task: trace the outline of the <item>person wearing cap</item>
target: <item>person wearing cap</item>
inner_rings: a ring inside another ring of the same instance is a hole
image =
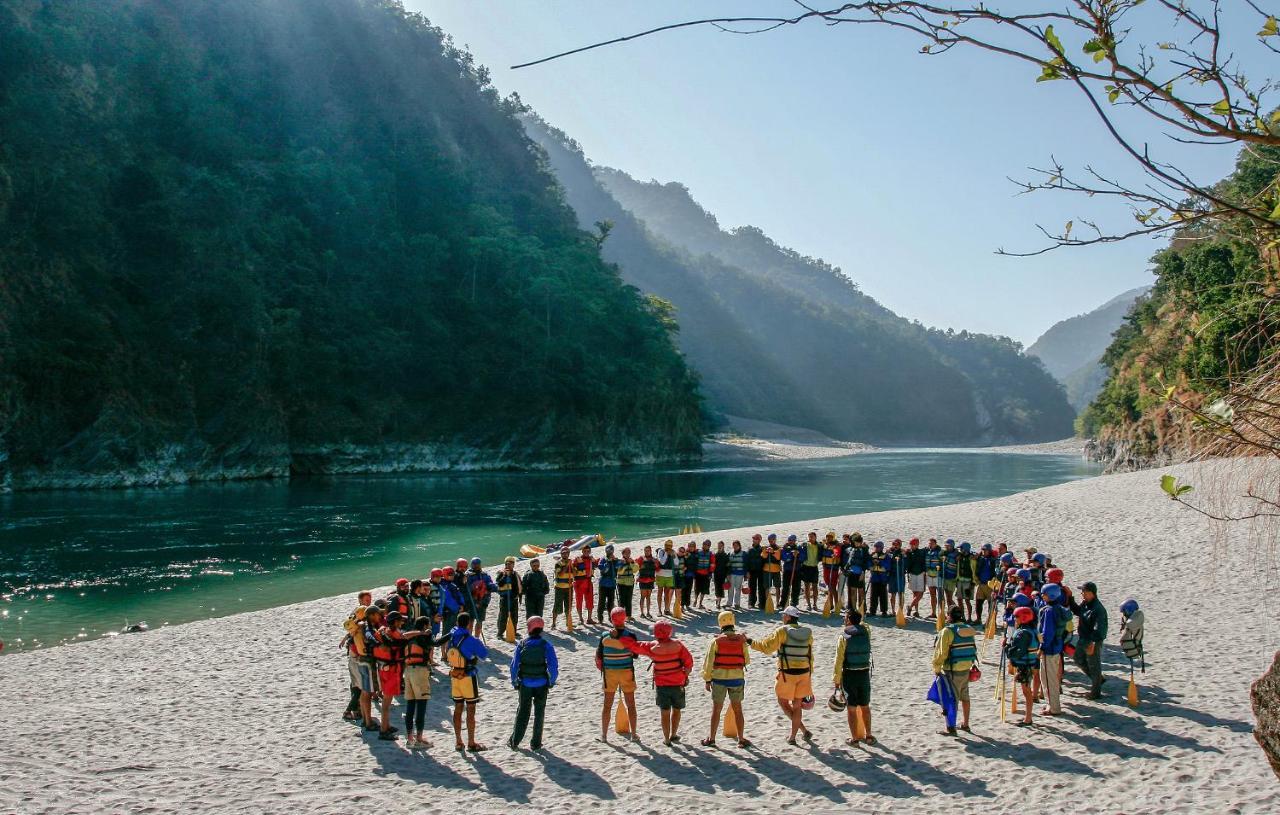
[[[1060,698],[1063,656],[1072,615],[1070,611],[1064,604],[1064,596],[1060,586],[1049,582],[1041,591],[1042,602],[1039,614],[1039,633],[1041,666],[1040,677],[1046,705],[1039,713],[1043,716],[1056,716],[1062,713]]]
[[[775,602],[779,607],[786,604],[782,602],[781,551],[775,533],[770,533],[767,537],[767,544],[762,550],[762,556],[763,560],[762,571],[764,583],[760,597],[759,608],[763,611],[766,607],[765,592],[772,592],[775,596]]]
[[[639,602],[640,608],[640,616],[647,619],[653,619],[653,591],[656,584],[658,569],[658,562],[653,552],[652,546],[646,545],[641,556],[637,562],[636,581],[640,594]]]
[[[871,566],[872,557],[866,543],[860,533],[854,533],[850,539],[850,546],[844,554],[844,569],[846,577],[847,607],[863,608],[866,604],[867,576]]]
[[[1040,660],[1040,642],[1036,627],[1036,613],[1030,607],[1021,607],[1014,610],[1014,621],[1017,627],[1012,636],[1006,640],[1005,650],[1008,661],[1015,676],[1015,682],[1021,689],[1025,705],[1024,716],[1017,726],[1027,726],[1032,724],[1032,706],[1034,701],[1032,687]],[[1016,689],[1011,709],[1013,713],[1018,712]]]
[[[540,559],[535,558],[530,561],[530,569],[521,579],[521,590],[525,606],[526,620],[535,617],[541,618],[545,605],[545,599],[550,590],[550,585],[546,573],[541,570]]]
[[[905,564],[907,575],[908,587],[912,593],[912,598],[907,610],[914,618],[920,618],[919,606],[926,588],[926,553],[920,549],[920,539],[912,537],[909,541]]]
[[[626,610],[628,619],[633,618],[633,599],[638,570],[638,564],[631,558],[631,548],[622,548],[621,558],[618,564],[616,579],[618,596],[618,605]]]
[[[509,556],[504,561],[503,569],[498,574],[494,582],[499,599],[499,608],[497,618],[497,634],[499,638],[503,637],[507,630],[508,619],[514,629],[519,615],[520,599],[523,593],[522,579],[515,571],[516,558]]]
[[[752,745],[744,736],[745,723],[742,706],[745,686],[745,669],[749,662],[749,652],[747,638],[735,631],[736,618],[731,611],[723,610],[716,617],[721,632],[711,643],[703,661],[702,676],[706,690],[712,694],[712,708],[709,737],[702,740],[703,746],[714,746],[724,703],[727,697],[731,710],[725,715],[733,716],[736,727],[738,746],[745,748]]]
[[[1045,582],[1045,575],[1047,568],[1048,558],[1046,554],[1037,552],[1032,555],[1028,567],[1031,572],[1031,582],[1034,589],[1038,591]]]
[[[559,615],[563,612],[567,619],[572,613],[572,599],[574,576],[573,564],[570,558],[570,551],[566,548],[562,548],[554,566],[554,591],[552,628],[556,630]]]
[[[636,640],[635,634],[625,628],[627,617],[624,608],[614,608],[608,613],[612,627],[601,636],[595,655],[595,663],[602,676],[604,696],[601,718],[602,732],[601,741],[607,742],[609,729],[614,716],[613,706],[616,693],[621,692],[627,711],[630,730],[626,735],[631,741],[639,741],[637,733],[637,716],[634,696],[636,687],[633,650],[629,648],[628,643]]]
[[[617,574],[621,562],[616,558],[613,544],[607,544],[604,550],[604,557],[598,560],[593,568],[599,573],[598,582],[598,590],[596,606],[596,618],[602,621],[606,618],[606,613],[617,605],[616,600]]]
[[[793,534],[788,536],[787,540],[781,550],[781,575],[783,584],[782,599],[781,605],[799,606],[801,590],[800,567],[803,555],[797,543],[797,536]]]
[[[948,613],[949,623],[936,634],[932,665],[935,676],[947,676],[962,714],[960,729],[969,733],[970,708],[969,679],[970,669],[977,663],[976,630],[965,622],[963,609],[953,606]],[[957,736],[956,729],[948,727],[938,733],[945,736]]]
[[[373,729],[369,726],[371,717],[370,707],[372,694],[376,689],[377,680],[370,650],[372,646],[366,636],[366,614],[369,606],[362,602],[354,610],[344,625],[347,635],[344,641],[347,646],[350,699],[342,719],[351,721],[364,720],[367,729]],[[362,591],[359,596],[371,603],[371,594]]]
[[[471,615],[472,620],[476,619],[476,611],[474,601],[469,589],[468,580],[468,562],[463,558],[458,558],[453,567],[452,581],[456,587],[460,603],[460,613],[464,611]],[[452,627],[445,625],[443,631],[448,631]]]
[[[515,649],[509,669],[511,685],[518,691],[519,700],[512,733],[507,742],[510,749],[518,749],[527,728],[531,711],[533,715],[533,726],[529,746],[536,751],[542,749],[545,708],[548,691],[553,688],[558,678],[558,661],[555,650],[550,642],[543,638],[544,620],[535,614],[526,620],[527,636],[519,641]]]
[[[1070,610],[1079,618],[1078,631],[1079,642],[1075,654],[1076,665],[1090,678],[1091,686],[1087,698],[1096,699],[1101,698],[1101,688],[1106,679],[1102,671],[1101,662],[1103,648],[1108,626],[1108,616],[1105,608],[1097,596],[1097,585],[1090,581],[1078,586],[1081,596],[1078,602],[1074,597],[1070,599]]]
[[[744,565],[746,571],[745,592],[748,608],[764,610],[765,602],[766,583],[764,570],[765,558],[761,535],[757,533],[752,535],[751,544],[745,549]]]
[[[848,608],[845,613],[843,634],[838,641],[834,662],[833,687],[843,692],[847,705],[846,709],[850,736],[845,742],[850,746],[856,745],[860,739],[869,744],[877,743],[871,731],[871,717],[870,708],[872,659],[871,655],[870,628],[863,620],[862,614],[855,608]]]
[[[403,577],[396,580],[394,591],[386,597],[386,612],[395,611],[407,620],[412,614],[412,601],[410,597],[411,581]]]
[[[892,564],[892,559],[885,553],[883,541],[877,541],[874,545],[870,555],[869,600],[867,607],[867,617],[874,616],[878,607],[882,617],[889,617],[889,607],[888,594],[890,575],[889,570]]]
[[[572,571],[574,583],[574,602],[579,624],[587,623],[594,624],[593,614],[594,600],[593,579],[594,575],[595,561],[591,554],[591,547],[588,545],[583,547],[578,557],[574,558],[572,562]],[[586,619],[584,623],[583,616],[584,605],[586,610]]]
[[[483,625],[492,596],[496,593],[497,587],[491,576],[482,567],[482,560],[478,557],[473,557],[470,563],[470,570],[466,574],[466,583],[474,615],[474,632],[476,636],[482,637]]]
[[[682,607],[686,609],[690,608],[693,602],[692,597],[697,581],[698,555],[696,542],[691,541],[685,549],[683,559],[683,572],[678,577],[678,586],[681,596]]]
[[[957,605],[961,605],[965,610],[966,619],[975,624],[980,624],[980,620],[973,614],[974,587],[976,580],[976,557],[972,552],[971,544],[963,541],[959,545],[956,566],[957,572],[955,594]]]
[[[931,605],[930,619],[936,619],[937,615],[945,613],[945,606],[942,605],[944,588],[943,567],[943,552],[936,539],[931,537],[925,550],[925,577],[928,588]]]
[[[844,551],[844,545],[848,540],[848,534],[843,535],[840,541],[836,541],[835,532],[828,532],[823,542],[822,555],[822,582],[833,605],[839,593]]]
[[[401,612],[393,610],[386,612],[383,623],[376,631],[377,643],[371,651],[377,663],[380,692],[382,696],[379,740],[395,740],[398,729],[390,725],[390,710],[394,697],[403,695],[404,647],[407,640],[425,635],[418,631],[407,633],[402,630],[404,616]]]
[[[948,608],[956,604],[955,599],[958,582],[958,571],[959,555],[954,539],[949,538],[944,543],[944,547],[941,556],[941,584],[945,598],[944,607]]]
[[[661,617],[653,625],[654,640],[642,642],[633,637],[622,639],[623,644],[632,654],[647,656],[652,662],[652,677],[655,690],[655,700],[660,712],[664,743],[668,747],[681,740],[678,732],[683,709],[686,705],[686,685],[695,665],[692,655],[682,643],[674,639],[674,630],[671,622]],[[635,719],[631,718],[633,729]]]
[[[766,654],[778,653],[778,672],[776,676],[775,692],[780,707],[790,720],[791,727],[788,744],[796,746],[798,734],[810,740],[813,734],[803,725],[803,712],[805,705],[812,706],[813,695],[812,682],[812,671],[814,663],[813,638],[812,630],[800,624],[801,610],[793,604],[783,610],[782,617],[783,624],[762,641],[748,641],[751,648]]]
[[[441,625],[435,635],[452,630],[458,614],[466,608],[466,601],[458,586],[454,568],[446,566],[441,571],[441,579],[439,584]]]

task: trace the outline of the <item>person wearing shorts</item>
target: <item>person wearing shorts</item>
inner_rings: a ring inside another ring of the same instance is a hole
[[[423,734],[428,700],[431,694],[431,670],[429,662],[432,640],[430,631],[431,621],[430,616],[423,616],[416,619],[413,627],[420,635],[407,641],[404,652],[404,669],[402,681],[406,704],[404,716],[406,743],[410,748],[430,746]]]
[[[456,750],[482,751],[488,748],[476,740],[476,708],[480,697],[477,678],[479,660],[488,657],[488,649],[472,632],[473,619],[468,612],[458,614],[455,628],[435,641],[435,645],[444,649],[445,660],[450,670],[451,688],[451,697],[454,703],[453,720]],[[464,745],[462,736],[464,710],[466,715],[466,729],[469,741]]]
[[[562,548],[554,567],[554,593],[552,619],[552,629],[556,628],[559,615],[563,613],[571,626],[572,622],[573,565],[570,560],[568,548]]]
[[[905,565],[907,576],[907,586],[913,595],[906,611],[916,618],[919,618],[919,605],[926,590],[925,571],[925,553],[920,548],[920,542],[918,538],[912,538],[909,542],[907,551],[905,555]]]
[[[960,730],[969,731],[970,706],[969,685],[969,671],[977,662],[976,633],[974,628],[965,622],[963,609],[954,605],[947,612],[949,623],[942,628],[937,635],[932,664],[935,675],[940,677],[945,674],[950,683],[962,715]],[[945,729],[938,731],[942,736],[957,736],[955,728],[949,720]]]
[[[742,707],[745,685],[745,669],[749,661],[748,639],[735,631],[736,618],[732,611],[724,610],[719,613],[717,620],[721,633],[712,642],[704,658],[702,676],[707,691],[711,692],[713,704],[709,736],[701,742],[705,746],[714,746],[721,713],[725,700],[729,701],[730,709],[726,715],[732,718],[737,741],[740,747],[748,747],[752,744],[745,739],[744,731],[745,723]],[[728,735],[729,722],[726,720],[726,735]]]
[[[803,702],[813,695],[811,677],[813,663],[812,630],[800,624],[801,611],[794,604],[784,609],[782,613],[783,624],[764,640],[749,641],[750,647],[765,654],[778,653],[778,671],[775,684],[775,693],[780,707],[790,720],[791,728],[788,743],[795,746],[799,735],[803,734],[804,738],[811,739],[813,734],[803,725]]]
[[[634,665],[634,652],[628,644],[636,640],[635,634],[625,628],[627,616],[624,608],[614,608],[608,613],[612,628],[601,636],[595,655],[595,663],[603,678],[604,700],[601,716],[601,741],[607,742],[609,731],[614,719],[614,701],[617,694],[621,692],[627,715],[628,729],[624,735],[632,741],[637,741],[637,715],[634,695],[636,688]]]
[[[651,629],[656,640],[641,642],[633,637],[624,639],[623,643],[633,654],[646,656],[652,661],[653,679],[656,690],[656,701],[661,713],[661,723],[665,745],[669,747],[680,740],[678,732],[682,711],[685,705],[685,688],[694,665],[693,657],[685,646],[673,638],[673,626],[668,620],[659,619]]]
[[[845,612],[845,628],[837,644],[834,666],[833,686],[843,692],[846,702],[846,710],[850,736],[845,743],[854,747],[860,740],[872,745],[877,741],[871,733],[870,699],[871,691],[871,635],[869,627],[864,624],[862,614],[854,607]]]

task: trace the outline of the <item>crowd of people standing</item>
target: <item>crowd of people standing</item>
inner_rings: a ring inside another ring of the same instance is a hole
[[[587,546],[574,553],[564,546],[547,572],[537,557],[520,573],[511,557],[492,575],[477,557],[431,570],[427,579],[398,579],[391,595],[377,599],[365,591],[344,626],[351,695],[344,716],[389,741],[400,737],[390,718],[393,698],[404,696],[404,738],[410,747],[426,747],[425,724],[433,669],[442,662],[449,673],[456,750],[488,750],[475,736],[480,667],[491,656],[484,629],[496,602],[496,635],[516,644],[505,673],[519,700],[509,746],[518,749],[532,720],[530,747],[541,750],[547,695],[560,678],[560,665],[544,619],[547,596],[552,595],[551,629],[580,627],[597,637],[595,667],[604,683],[600,739],[608,741],[611,728],[627,739],[637,739],[636,659],[651,661],[664,744],[678,743],[685,696],[696,661],[686,642],[677,639],[674,623],[714,602],[718,632],[703,652],[701,678],[713,704],[706,746],[715,745],[723,713],[723,734],[745,749],[744,688],[751,651],[777,656],[775,696],[789,723],[788,744],[812,737],[803,715],[814,706],[815,632],[804,620],[807,614],[837,615],[844,623],[835,640],[830,709],[847,713],[849,744],[876,743],[871,727],[872,617],[929,618],[936,623],[932,670],[954,704],[940,733],[949,737],[970,729],[970,683],[978,677],[979,645],[1001,631],[1000,670],[1015,684],[1010,711],[1023,714],[1017,725],[1032,724],[1034,702],[1045,701],[1039,715],[1060,716],[1064,658],[1070,654],[1089,682],[1088,697],[1098,699],[1106,680],[1100,661],[1109,623],[1095,584],[1085,581],[1073,592],[1049,556],[1027,547],[1021,560],[1005,546],[932,539],[867,543],[860,534],[809,533],[806,539],[753,536],[750,544],[703,541],[633,549],[606,545],[600,558]],[[1122,605],[1121,645],[1129,659],[1142,659],[1142,615],[1133,599]],[[781,625],[757,641],[737,631],[737,613],[773,614],[781,608]],[[652,639],[642,640],[630,624],[635,619],[652,620]]]

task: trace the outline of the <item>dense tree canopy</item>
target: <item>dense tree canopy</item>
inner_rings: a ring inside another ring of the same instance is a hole
[[[268,471],[315,445],[444,441],[498,448],[512,459],[568,461],[696,453],[700,429],[697,385],[652,306],[600,259],[598,243],[582,231],[516,120],[516,103],[501,101],[480,69],[439,31],[392,0],[6,0],[0,4],[0,471],[7,453],[12,472],[113,472],[175,454],[196,469],[236,466]]]

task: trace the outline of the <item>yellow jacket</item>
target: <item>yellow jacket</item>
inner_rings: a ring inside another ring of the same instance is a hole
[[[969,645],[957,645],[957,650],[962,652],[948,663],[955,640],[955,633],[951,625],[944,627],[937,637],[932,663],[933,671],[939,673],[945,670],[954,672],[967,671],[976,663],[976,651],[972,644],[976,639],[976,631],[970,626],[961,624],[958,630],[972,639]]]
[[[762,640],[756,640],[751,643],[751,648],[766,654],[771,654],[781,651],[789,639],[796,640],[803,634],[807,634],[807,647],[800,646],[804,653],[796,653],[797,647],[794,643],[784,650],[792,653],[779,653],[779,669],[797,669],[812,668],[813,662],[812,631],[795,623],[779,626],[772,634]]]

